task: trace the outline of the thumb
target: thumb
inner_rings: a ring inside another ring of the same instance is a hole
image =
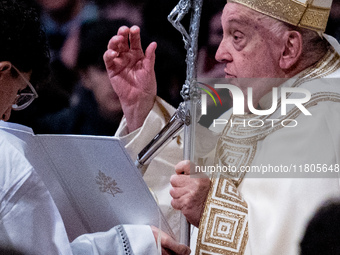
[[[155,61],[155,52],[157,47],[157,43],[156,42],[152,42],[147,48],[145,52],[145,58],[149,60],[152,65],[154,65]]]
[[[176,175],[177,174],[181,174],[190,175],[190,168],[194,166],[189,160],[184,160],[180,162],[175,166]]]
[[[183,255],[188,255],[192,252],[191,251],[189,247],[183,244],[178,243],[178,242],[171,238],[164,238],[166,239],[162,239],[161,244],[163,249],[164,248],[172,251],[176,254]]]

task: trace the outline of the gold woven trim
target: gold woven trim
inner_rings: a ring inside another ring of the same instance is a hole
[[[239,3],[261,13],[296,26],[299,26],[320,32],[324,32],[326,28],[327,23],[330,11],[330,8],[324,8],[311,5],[306,5],[290,0],[279,0],[281,1],[273,0],[229,0],[229,2]]]
[[[212,184],[207,199],[208,206],[205,207],[200,223],[199,231],[196,250],[196,255],[213,254],[220,255],[242,255],[244,254],[248,238],[248,210],[245,201],[237,199],[233,201],[227,199],[222,202],[216,194],[222,194],[226,184],[233,186],[233,184],[229,179],[225,179],[218,174],[212,180]],[[236,197],[240,197],[235,186]]]
[[[318,31],[320,31],[324,32],[327,24],[328,18],[330,13],[330,9],[326,9],[318,8],[311,6],[313,7],[307,8],[307,9],[300,22],[298,25],[302,27]]]

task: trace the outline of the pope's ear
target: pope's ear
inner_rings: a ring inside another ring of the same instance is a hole
[[[302,36],[299,32],[295,31],[286,31],[283,37],[284,43],[284,48],[281,55],[280,60],[280,67],[285,70],[289,69],[297,63],[301,56],[302,52]]]

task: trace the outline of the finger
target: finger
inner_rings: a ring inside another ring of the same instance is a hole
[[[170,184],[174,187],[183,187],[188,185],[189,184],[190,176],[186,175],[172,175],[170,178]]]
[[[157,43],[156,42],[152,42],[147,48],[145,52],[145,53],[146,60],[147,58],[154,67],[155,59],[155,54],[156,56],[155,52],[157,47]]]
[[[162,247],[162,249],[161,247],[162,253],[160,254],[165,255],[173,255],[173,253],[167,249],[166,249]]]
[[[161,241],[162,251],[162,255],[168,254],[172,254],[171,250],[177,254],[185,255],[190,254],[190,248],[182,244],[180,244],[176,241],[170,236],[161,230],[153,226],[150,226],[152,230],[156,243],[157,243],[158,234],[160,233],[161,235]]]
[[[118,52],[117,52],[113,50],[110,49],[106,51],[103,56],[103,59],[105,62],[109,62],[118,56]]]
[[[118,55],[118,52],[117,52],[113,50],[110,49],[108,50],[104,53],[103,58],[105,64],[108,70],[112,65],[114,60]]]
[[[118,53],[114,51],[110,50],[109,50],[104,53],[104,61],[108,75],[110,79],[117,75],[119,75],[124,69],[127,65],[129,61],[129,59],[123,57],[119,57]]]
[[[117,35],[121,35],[124,36],[129,35],[130,29],[129,27],[125,26],[121,26],[118,30]]]
[[[169,192],[172,198],[177,199],[181,197],[187,193],[187,189],[185,188],[171,188]]]
[[[130,39],[130,46],[131,50],[142,50],[140,34],[140,28],[137,26],[132,26],[130,30],[130,35],[129,33]]]
[[[108,45],[107,49],[110,49],[115,51],[120,52],[122,47],[121,44],[123,43],[124,39],[125,38],[121,35],[116,35],[112,37],[109,42]]]
[[[189,160],[186,160],[179,162],[175,167],[176,174],[185,174],[189,175],[190,174],[190,170],[191,162]]]
[[[176,210],[181,210],[183,206],[180,202],[179,199],[172,199],[171,202],[171,206]]]
[[[187,205],[183,202],[188,200],[184,199],[186,198],[181,197],[177,199],[172,199],[171,201],[171,205],[175,210],[179,210],[182,211],[182,209]]]
[[[123,38],[123,40],[122,40],[120,45],[119,46],[121,51],[127,51],[125,52],[129,51],[129,36],[130,30],[127,26],[123,26],[119,28],[117,35],[122,36]]]
[[[161,232],[162,237],[161,242],[162,248],[168,249],[176,253],[177,254],[185,255],[189,255],[190,253],[190,248],[185,245],[179,243],[169,236],[167,235],[163,232]]]

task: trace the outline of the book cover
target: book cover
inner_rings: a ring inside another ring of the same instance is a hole
[[[30,128],[18,124],[1,122],[0,128],[22,140],[25,145],[25,155],[35,169],[41,177],[52,196],[62,216],[70,241],[82,234],[86,233],[106,231],[119,224],[139,224],[154,225],[170,235],[174,236],[142,176],[125,150],[119,139],[114,137],[71,135],[35,135]]]

